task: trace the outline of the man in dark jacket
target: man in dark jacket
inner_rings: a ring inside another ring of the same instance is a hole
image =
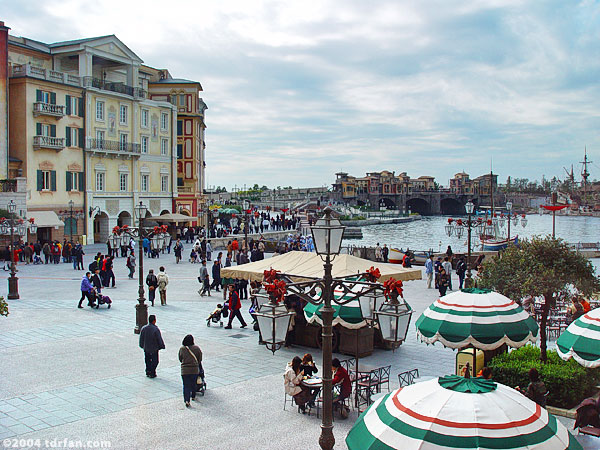
[[[223,328],[229,329],[233,328],[231,327],[234,317],[237,317],[241,324],[241,328],[245,328],[247,325],[242,316],[240,311],[241,307],[241,304],[239,296],[233,284],[228,285],[229,291],[229,302],[228,304],[230,313],[228,325]]]
[[[94,273],[91,278],[91,282],[94,288],[95,293],[95,297],[97,300],[96,307],[98,310],[99,306],[99,303],[101,295],[102,287],[102,283],[99,274],[100,271],[97,267]]]
[[[145,356],[146,376],[150,378],[156,378],[156,369],[159,362],[158,354],[160,349],[165,349],[165,345],[162,338],[159,328],[155,325],[156,321],[155,315],[149,315],[149,323],[143,327],[140,332],[139,345],[144,351]]]
[[[212,272],[213,282],[211,286],[212,288],[216,290],[216,292],[220,292],[219,288],[221,284],[221,277],[220,273],[222,265],[222,252],[219,252],[218,256],[212,267]]]

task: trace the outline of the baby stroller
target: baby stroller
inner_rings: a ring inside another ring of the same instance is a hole
[[[42,264],[42,260],[41,260],[40,256],[38,256],[34,254],[33,259],[33,264],[36,265]]]
[[[210,315],[207,319],[207,326],[210,327],[212,322],[213,323],[219,323],[220,327],[223,327],[223,324],[222,317],[224,317],[223,311],[223,307],[221,304],[217,304],[216,308]]]
[[[202,364],[203,363],[199,362],[199,375],[198,373],[196,388],[196,392],[202,396],[204,396],[206,390],[206,386],[205,375]]]
[[[97,294],[96,297],[97,303],[96,308],[98,309],[100,305],[104,305],[105,304],[107,305],[107,309],[110,309],[111,307],[112,301],[108,296],[104,296],[101,294]]]

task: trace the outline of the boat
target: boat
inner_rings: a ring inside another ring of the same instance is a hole
[[[518,245],[518,236],[515,236],[510,239],[493,239],[495,238],[482,239],[482,243],[483,251],[498,251],[506,249],[510,243],[514,245]]]
[[[424,265],[429,255],[433,254],[433,251],[418,251],[406,250],[411,252],[411,263],[415,265]],[[388,262],[395,264],[402,264],[406,252],[401,249],[394,248],[390,248],[388,258]]]

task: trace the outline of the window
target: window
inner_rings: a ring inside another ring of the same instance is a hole
[[[51,188],[51,171],[42,171],[43,177],[42,190],[50,190]]]
[[[120,124],[125,125],[127,125],[127,109],[128,111],[127,105],[120,105],[119,118]]]
[[[178,120],[177,123],[177,133],[180,137],[183,133],[183,122],[182,120]]]
[[[128,191],[128,174],[126,173],[121,173],[120,176],[120,191]]]
[[[105,173],[103,172],[96,172],[96,191],[104,191],[105,185]]]
[[[80,178],[80,172],[66,172],[66,188],[67,192],[72,191],[78,191],[82,190],[79,182]]]
[[[141,177],[141,190],[142,192],[146,192],[148,191],[149,181],[149,175],[143,174]]]
[[[127,138],[127,134],[123,133],[120,133],[119,138],[119,149],[122,151],[127,151],[127,147],[128,147],[127,143],[128,139]]]
[[[49,136],[51,135],[50,130],[50,125],[46,124],[41,124],[41,136]]]
[[[70,132],[71,136],[70,143],[72,147],[77,147],[78,145],[79,140],[78,137],[78,129],[76,128],[70,128]]]
[[[104,118],[105,114],[104,113],[105,105],[104,101],[98,101],[97,99],[96,104],[96,120],[100,121],[104,121],[105,120]]]
[[[142,136],[141,139],[141,153],[148,153],[149,138],[146,136]]]
[[[102,143],[105,139],[105,131],[101,130],[97,130],[96,133],[96,140],[100,143]]]
[[[161,155],[164,156],[168,155],[168,143],[169,143],[168,139],[161,139]]]
[[[161,116],[161,130],[164,131],[168,131],[168,127],[169,115],[164,113],[162,113]]]
[[[77,116],[78,114],[78,110],[79,98],[75,97],[70,97],[70,115]]]
[[[168,175],[161,175],[161,191],[163,192],[167,192],[168,190],[168,182],[169,178]]]
[[[179,106],[184,107],[185,107],[186,103],[185,99],[185,95],[181,94],[179,96]]]
[[[141,114],[141,126],[145,128],[149,127],[148,126],[148,110],[144,109],[142,109]]]

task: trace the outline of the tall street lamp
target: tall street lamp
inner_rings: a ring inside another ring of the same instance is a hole
[[[243,203],[244,215],[244,233],[245,245],[246,251],[249,251],[248,242],[248,232],[249,220],[248,222],[249,210],[250,206],[248,201],[244,199]]]
[[[70,241],[72,244],[73,240],[73,209],[74,203],[72,199],[71,198],[68,203],[70,210]]]
[[[471,270],[471,243],[472,229],[475,229],[480,232],[484,229],[485,225],[482,220],[474,221],[472,219],[472,215],[474,211],[474,206],[473,202],[469,200],[465,206],[468,218],[466,223],[459,219],[455,220],[451,218],[449,219],[445,229],[448,236],[456,235],[460,239],[463,233],[463,229],[467,229],[468,252],[467,253],[467,277],[465,281],[465,288],[471,288],[473,284]]]
[[[370,280],[369,273],[354,275],[350,278],[332,277],[332,261],[340,252],[344,228],[338,220],[332,217],[332,209],[327,207],[324,215],[310,228],[317,253],[324,262],[324,276],[320,278],[312,278],[308,281],[292,282],[294,275],[279,273],[272,269],[265,272],[265,288],[271,300],[268,304],[261,305],[257,319],[262,338],[268,349],[273,352],[279,348],[285,340],[289,318],[282,308],[276,309],[277,304],[283,297],[286,291],[295,295],[310,303],[321,306],[322,329],[323,371],[322,376],[323,412],[319,445],[324,450],[331,450],[335,443],[332,420],[333,416],[332,367],[332,326],[334,311],[332,301],[341,306],[368,296],[375,297],[377,292],[385,294],[384,288],[381,284],[365,281]],[[390,333],[383,336],[386,341],[405,338],[407,329],[402,330],[398,323],[386,319],[382,313],[377,319],[382,329],[382,321],[388,320]],[[398,316],[404,316],[405,312],[399,312]],[[283,280],[291,281],[287,285]],[[391,342],[392,347],[398,342]],[[394,315],[392,310],[389,317]]]
[[[508,229],[507,236],[509,243],[511,235],[510,233],[511,219],[512,209],[513,205],[512,202],[508,201],[506,204],[506,208],[508,216],[508,221],[507,219],[508,225]]]

